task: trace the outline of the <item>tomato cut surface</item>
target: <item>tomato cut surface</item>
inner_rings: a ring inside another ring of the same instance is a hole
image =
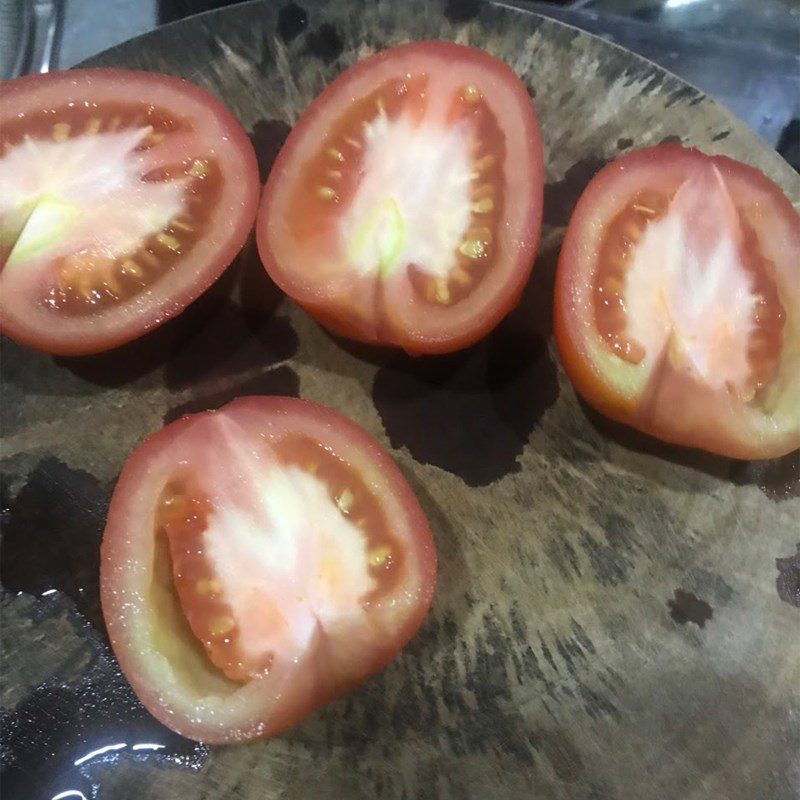
[[[582,397],[606,415],[666,441],[743,459],[778,457],[800,447],[800,217],[780,190],[759,171],[737,161],[670,144],[626,154],[601,170],[581,196],[567,230],[557,269],[554,317],[556,340],[567,373]]]
[[[147,709],[167,726],[185,736],[207,742],[233,742],[274,735],[362,681],[390,661],[418,629],[430,605],[435,581],[435,551],[427,522],[409,486],[388,455],[354,423],[329,409],[294,398],[242,397],[218,411],[185,417],[151,436],[128,458],[113,495],[101,551],[101,601],[111,643],[124,674]]]
[[[34,76],[2,83],[0,91],[0,330],[19,342],[55,354],[82,354],[103,351],[135,338],[180,312],[217,278],[241,248],[251,228],[257,208],[259,184],[256,160],[249,139],[233,117],[208,93],[181,80],[151,73],[95,68]]]
[[[423,42],[395,47],[356,64],[327,87],[300,118],[280,153],[265,186],[257,227],[259,253],[270,275],[292,298],[333,331],[361,341],[399,346],[412,353],[450,352],[477,341],[497,324],[518,299],[529,274],[539,240],[542,199],[542,149],[535,115],[525,85],[507,65],[482,51],[444,42]]]

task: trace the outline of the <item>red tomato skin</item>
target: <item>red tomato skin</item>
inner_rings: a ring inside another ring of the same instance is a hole
[[[540,242],[543,200],[543,155],[541,137],[536,117],[531,105],[526,159],[532,164],[530,210],[525,228],[519,232],[518,246],[513,269],[501,292],[483,308],[483,313],[468,326],[439,330],[434,335],[414,336],[405,331],[389,330],[386,326],[372,327],[354,322],[320,296],[301,299],[294,290],[290,277],[275,257],[268,232],[274,191],[304,134],[320,115],[325,115],[332,98],[345,91],[349,84],[384,61],[397,57],[433,55],[458,60],[466,56],[480,62],[485,69],[504,81],[514,83],[530,104],[526,88],[514,71],[505,63],[483,51],[445,41],[424,41],[395,46],[358,62],[335,78],[311,103],[295,125],[275,160],[263,190],[256,223],[256,235],[259,254],[266,270],[277,285],[318,322],[336,335],[373,345],[400,347],[410,355],[445,354],[469,347],[484,338],[517,304],[530,275]]]
[[[769,196],[774,211],[793,232],[791,240],[786,242],[787,251],[797,253],[794,281],[800,281],[800,217],[782,191],[758,169],[726,156],[710,156],[696,149],[667,144],[630,152],[609,163],[594,176],[580,197],[572,214],[558,258],[553,305],[553,320],[555,340],[564,370],[579,395],[596,410],[605,416],[667,443],[706,451],[725,457],[746,460],[768,459],[782,456],[800,448],[800,424],[794,430],[772,437],[757,436],[744,425],[744,421],[728,418],[720,419],[702,411],[703,392],[696,392],[700,399],[688,403],[676,417],[675,424],[668,429],[649,418],[646,409],[642,409],[638,398],[615,391],[590,359],[585,355],[582,328],[595,324],[573,308],[572,289],[576,282],[586,280],[578,254],[585,245],[581,228],[588,215],[602,200],[609,186],[622,175],[634,173],[640,167],[656,165],[670,170],[675,163],[695,163],[701,160],[711,160],[725,178],[733,176]],[[710,390],[706,399],[711,403]]]
[[[430,607],[435,589],[437,556],[428,522],[404,476],[393,460],[374,439],[348,418],[322,405],[289,397],[239,397],[218,411],[232,412],[248,410],[273,418],[306,419],[335,431],[368,460],[371,466],[391,483],[393,494],[403,508],[414,542],[406,555],[420,579],[421,590],[415,599],[413,610],[405,619],[393,640],[376,649],[362,676],[332,685],[320,679],[319,671],[313,662],[305,658],[292,677],[293,692],[284,693],[268,710],[268,717],[257,734],[242,736],[238,731],[205,727],[169,708],[162,700],[159,685],[143,678],[140,664],[141,654],[131,648],[122,618],[122,606],[131,599],[120,587],[131,561],[135,561],[136,531],[142,520],[142,510],[136,496],[138,489],[152,477],[154,461],[176,440],[185,435],[192,424],[200,417],[219,412],[213,411],[185,416],[150,435],[134,450],[125,463],[112,496],[100,553],[100,599],[112,649],[122,672],[147,710],[166,727],[188,738],[212,744],[224,744],[268,738],[292,728],[314,711],[355,688],[394,659],[419,629]]]
[[[120,94],[112,99],[124,102],[131,98],[146,98],[155,104],[159,103],[159,93],[165,90],[176,93],[208,111],[225,132],[229,150],[236,153],[242,165],[236,179],[242,198],[232,218],[225,219],[230,233],[210,264],[200,264],[196,279],[156,304],[146,306],[123,325],[105,328],[90,320],[84,329],[68,333],[43,329],[41,325],[32,323],[23,315],[11,315],[11,310],[0,299],[0,332],[22,345],[53,355],[76,356],[93,354],[112,349],[133,340],[158,327],[176,316],[201,295],[219,278],[241,250],[253,226],[258,207],[260,184],[257,161],[251,141],[239,123],[220,101],[203,89],[182,79],[157,73],[117,68],[87,68],[23,77],[0,83],[0,111],[4,108],[18,110],[30,93],[37,92],[46,93],[49,86],[53,88],[90,85],[94,84],[119,86]],[[63,103],[69,98],[57,95],[52,99]]]

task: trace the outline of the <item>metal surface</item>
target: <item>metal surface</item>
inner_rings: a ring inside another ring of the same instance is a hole
[[[63,0],[4,0],[0,6],[0,56],[2,63],[1,79],[9,79],[23,74],[44,73],[58,68],[58,54],[63,25]]]
[[[603,14],[630,17],[678,32],[707,35],[736,42],[761,49],[777,49],[796,55],[800,52],[800,5],[794,0],[578,0],[570,7],[592,10]]]
[[[59,68],[58,60],[64,19],[63,0],[33,0],[34,34],[28,71],[34,73],[45,73]]]
[[[71,67],[105,49],[156,28],[157,12],[157,0],[66,0],[64,33],[59,62],[65,67]]]
[[[719,100],[775,148],[791,120],[800,116],[800,6],[773,0],[763,2],[702,0],[678,3],[661,0],[593,0],[573,4],[572,8],[561,8],[550,3],[509,0],[509,4],[518,5],[609,39],[656,62]],[[68,0],[61,64],[69,67],[105,48],[155,28],[161,4],[170,18],[198,5],[189,1],[171,4],[148,0],[132,3],[127,0]],[[203,0],[202,9],[214,4]]]
[[[578,27],[629,49],[671,71],[719,101],[775,148],[791,120],[800,117],[800,48],[786,50],[765,46],[767,39],[725,36],[726,29],[677,24],[666,26],[654,19],[649,21],[612,14],[613,10],[630,9],[630,5],[607,3],[594,10],[590,7],[560,9],[546,3],[509,0],[509,4],[529,9]],[[800,14],[792,10],[782,31],[800,44]]]
[[[28,58],[32,33],[32,17],[30,3],[26,0],[0,0],[0,80],[6,80],[22,74],[25,69]]]
[[[48,800],[70,790],[93,800],[641,800],[796,800],[800,789],[800,660],[798,654],[800,455],[748,465],[668,447],[607,422],[580,404],[557,362],[549,318],[556,256],[573,204],[599,166],[628,149],[674,139],[755,164],[800,205],[800,181],[783,160],[718,104],[657,67],[617,47],[533,13],[454,0],[330,2],[251,3],[177,23],[94,58],[90,64],[150,69],[183,76],[221,97],[253,138],[264,174],[298,115],[329,80],[372,50],[415,38],[449,38],[484,48],[512,64],[533,94],[546,154],[543,238],[534,269],[519,306],[482,343],[450,357],[418,359],[334,340],[271,286],[251,246],[207,295],[173,322],[122,349],[94,357],[54,359],[2,341],[3,517],[0,565],[3,650],[1,747],[4,797]],[[97,602],[97,550],[111,487],[130,449],[167,419],[251,393],[297,394],[344,411],[388,449],[410,481],[431,524],[441,564],[433,606],[419,633],[396,660],[357,690],[276,739],[238,747],[203,747],[177,737],[152,720],[135,700],[109,653]]]

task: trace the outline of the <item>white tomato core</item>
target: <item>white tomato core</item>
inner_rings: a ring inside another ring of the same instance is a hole
[[[185,181],[142,182],[143,156],[136,149],[152,132],[152,127],[139,127],[116,132],[92,133],[55,140],[28,138],[11,147],[0,161],[0,218],[17,225],[18,237],[7,261],[8,268],[39,257],[54,258],[81,253],[90,258],[113,260],[137,249],[145,238],[160,231],[182,210]]]
[[[246,471],[256,501],[245,510],[238,505],[217,503],[202,535],[202,548],[210,568],[221,588],[221,599],[231,608],[231,628],[237,628],[239,650],[247,663],[268,665],[270,653],[303,653],[318,626],[323,631],[343,616],[363,613],[361,601],[374,587],[376,581],[369,575],[367,543],[363,533],[342,512],[323,483],[297,467],[281,468],[260,467],[251,462]]]
[[[665,351],[673,364],[684,366],[713,389],[731,388],[741,394],[747,393],[751,374],[748,346],[754,327],[754,309],[756,302],[753,280],[742,259],[742,236],[737,213],[724,182],[715,167],[711,166],[682,183],[663,215],[646,226],[632,254],[624,282],[624,295],[627,314],[627,333],[644,348],[644,360],[652,364],[661,358]]]
[[[422,272],[437,277],[445,277],[456,264],[457,249],[464,239],[472,217],[471,177],[472,169],[471,134],[466,122],[447,128],[425,118],[415,125],[405,114],[391,120],[384,114],[379,114],[365,125],[363,173],[354,196],[340,223],[340,233],[350,261],[361,273],[386,272],[399,265],[413,265]]]

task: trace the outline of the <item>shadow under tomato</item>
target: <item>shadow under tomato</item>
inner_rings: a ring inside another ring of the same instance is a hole
[[[800,496],[800,451],[795,451],[779,458],[766,460],[746,461],[728,458],[703,451],[664,442],[638,430],[605,417],[580,398],[580,406],[591,425],[605,437],[628,450],[638,453],[655,456],[678,466],[697,470],[717,479],[730,482],[738,486],[753,486],[759,488],[767,497],[776,502]]]
[[[484,339],[466,350],[447,355],[430,357],[413,357],[400,353],[381,365],[374,379],[373,398],[393,447],[406,447],[417,461],[432,464],[458,475],[470,486],[487,485],[507,474],[519,471],[518,458],[543,412],[554,403],[558,395],[557,369],[549,354],[547,344],[551,329],[551,307],[556,253],[550,250],[542,253],[535,266],[517,307]]]
[[[265,369],[294,355],[300,341],[287,319],[276,317],[274,313],[283,296],[261,266],[254,243],[249,242],[238,267],[237,281],[233,291],[238,295],[238,303],[231,300],[218,306],[205,316],[203,324],[195,327],[174,346],[164,370],[164,382],[168,389],[179,390],[197,385],[201,391],[209,391],[202,385],[228,379],[235,382],[244,374]]]
[[[2,481],[2,538],[0,542],[0,581],[3,589],[13,592],[24,592],[37,596],[52,590],[63,592],[73,601],[77,609],[95,628],[101,636],[105,636],[99,602],[99,547],[110,497],[110,488],[102,485],[94,476],[84,471],[72,469],[55,457],[47,457],[40,461],[30,474],[26,482],[13,497],[8,495],[6,475]]]
[[[319,323],[318,328],[333,342],[340,348],[358,360],[369,363],[379,368],[387,366],[397,357],[400,352],[398,348],[384,345],[375,345],[349,339],[334,333]]]
[[[210,371],[244,348],[257,346],[267,349],[258,357],[267,362],[287,358],[296,347],[296,337],[287,323],[281,324],[271,318],[281,299],[281,294],[268,277],[259,260],[254,241],[251,237],[233,263],[209,289],[176,317],[144,336],[110,351],[88,356],[54,357],[54,362],[85,381],[109,388],[135,383],[161,368],[165,368],[164,380],[167,386],[184,386],[191,382],[195,373]],[[232,300],[238,295],[242,298],[241,304]]]
[[[282,119],[276,118],[272,119],[263,119],[256,122],[248,136],[253,146],[258,164],[260,180],[262,184],[266,181],[273,163],[290,132],[292,128]]]
[[[244,380],[229,383],[222,389],[199,395],[184,403],[179,404],[169,409],[164,416],[164,423],[167,424],[189,414],[218,409],[237,398],[249,396],[284,396],[299,397],[300,383],[298,374],[289,365],[281,365]]]
[[[570,219],[578,200],[592,178],[608,163],[608,159],[597,156],[589,156],[578,161],[568,169],[561,180],[546,184],[544,188],[543,224],[555,227],[566,227]]]
[[[134,382],[163,366],[170,358],[176,348],[225,304],[237,280],[238,257],[233,263],[211,287],[178,315],[152,331],[132,341],[108,351],[86,356],[55,356],[53,361],[85,381],[111,388],[117,387]]]

